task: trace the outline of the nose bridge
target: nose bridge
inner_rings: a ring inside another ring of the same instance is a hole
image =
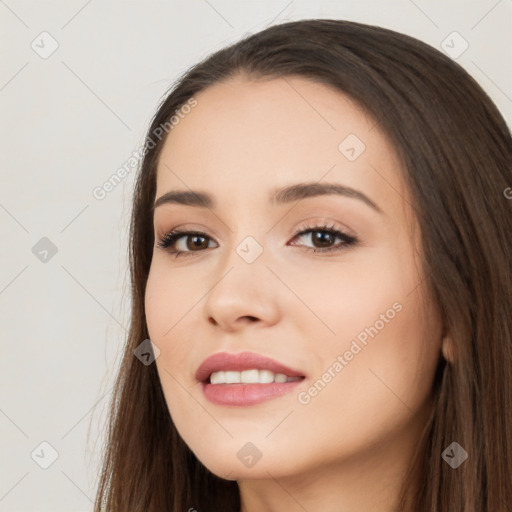
[[[261,220],[261,212],[256,207],[246,202],[245,206],[241,206],[236,210],[241,213],[230,221],[229,225],[230,229],[229,239],[230,237],[229,245],[231,248],[231,253],[227,257],[226,265],[234,265],[238,267],[242,264],[249,265],[249,269],[257,260],[261,262],[264,251],[264,247],[268,247],[267,241],[269,237],[267,233],[269,230],[265,223]]]
[[[253,289],[265,280],[265,273],[269,273],[266,267],[267,259],[268,245],[262,240],[263,236],[260,232],[252,234],[247,230],[241,230],[232,233],[232,241],[229,245],[229,249],[222,255],[220,264],[221,270],[220,275],[234,286],[250,285]]]
[[[228,251],[219,259],[218,276],[205,300],[205,313],[208,319],[214,318],[216,324],[220,324],[227,328],[241,317],[253,317],[267,322],[275,320],[277,309],[276,297],[269,285],[269,280],[273,277],[266,266],[268,260],[265,240],[261,240],[265,235],[265,227],[261,225],[257,231],[245,228],[248,224],[241,222],[232,227],[231,240]],[[250,223],[251,227],[255,225],[254,221]]]

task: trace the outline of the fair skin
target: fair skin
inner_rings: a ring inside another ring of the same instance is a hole
[[[180,238],[174,248],[188,253],[177,257],[164,249],[155,247],[146,291],[146,315],[150,338],[161,351],[156,363],[170,414],[182,438],[210,472],[239,484],[243,512],[318,512],[395,511],[399,490],[431,405],[429,399],[433,376],[443,343],[440,317],[427,293],[419,257],[421,250],[418,229],[395,151],[373,120],[338,91],[298,77],[257,82],[240,76],[210,87],[195,96],[198,104],[175,126],[166,140],[158,164],[156,199],[172,190],[207,192],[214,197],[214,208],[168,203],[154,209],[155,243],[173,228],[203,232],[209,236],[194,243],[194,235]],[[194,374],[206,357],[221,351],[236,353],[245,351],[256,352],[303,372],[306,377],[291,393],[252,406],[223,406],[207,401]],[[310,197],[284,204],[269,203],[268,195],[274,189],[302,182],[336,183],[360,191],[382,211],[378,211],[359,198],[333,194]],[[336,234],[321,245],[312,233],[293,236],[305,227],[324,225],[357,237],[358,243],[327,253],[307,251],[314,248],[343,246]],[[254,238],[264,250],[256,260],[248,264],[235,250],[248,235]],[[367,148],[352,162],[337,147],[350,134],[355,134]],[[236,453],[249,441],[263,454],[252,468],[242,464]],[[377,326],[378,332],[348,361],[351,343],[369,326]],[[331,367],[331,377],[320,392],[308,391]],[[343,370],[336,372],[332,367],[339,355],[344,356]],[[376,324],[391,309],[392,319]]]

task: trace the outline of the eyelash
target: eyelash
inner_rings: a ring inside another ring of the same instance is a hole
[[[351,246],[355,245],[358,241],[356,238],[336,229],[334,225],[329,227],[326,223],[322,225],[312,226],[308,225],[303,227],[295,233],[292,240],[312,232],[317,232],[328,233],[335,238],[339,238],[343,240],[343,244],[329,248],[318,248],[305,247],[305,251],[310,251],[316,253],[327,253],[341,251],[346,249]],[[157,244],[158,247],[172,254],[175,254],[175,257],[191,255],[205,250],[193,251],[181,251],[171,248],[180,238],[195,235],[209,239],[210,237],[205,233],[197,231],[185,231],[172,230],[159,240]]]

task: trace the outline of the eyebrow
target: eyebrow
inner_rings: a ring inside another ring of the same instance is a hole
[[[311,183],[300,183],[274,190],[270,192],[269,200],[271,204],[283,204],[311,197],[326,195],[339,195],[360,200],[373,209],[382,214],[382,211],[380,207],[363,193],[350,187],[335,183],[323,183],[313,182]],[[172,203],[212,209],[216,209],[216,203],[213,197],[209,194],[203,191],[181,191],[170,191],[165,193],[157,199],[151,209],[154,210],[161,205]]]

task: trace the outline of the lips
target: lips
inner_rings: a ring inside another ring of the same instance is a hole
[[[290,377],[305,377],[304,373],[298,370],[292,369],[274,360],[255,353],[247,352],[232,354],[225,352],[221,352],[208,357],[199,367],[196,372],[196,379],[200,382],[204,383],[208,381],[211,374],[220,371],[241,371],[253,369],[269,370],[276,374],[280,373]]]

